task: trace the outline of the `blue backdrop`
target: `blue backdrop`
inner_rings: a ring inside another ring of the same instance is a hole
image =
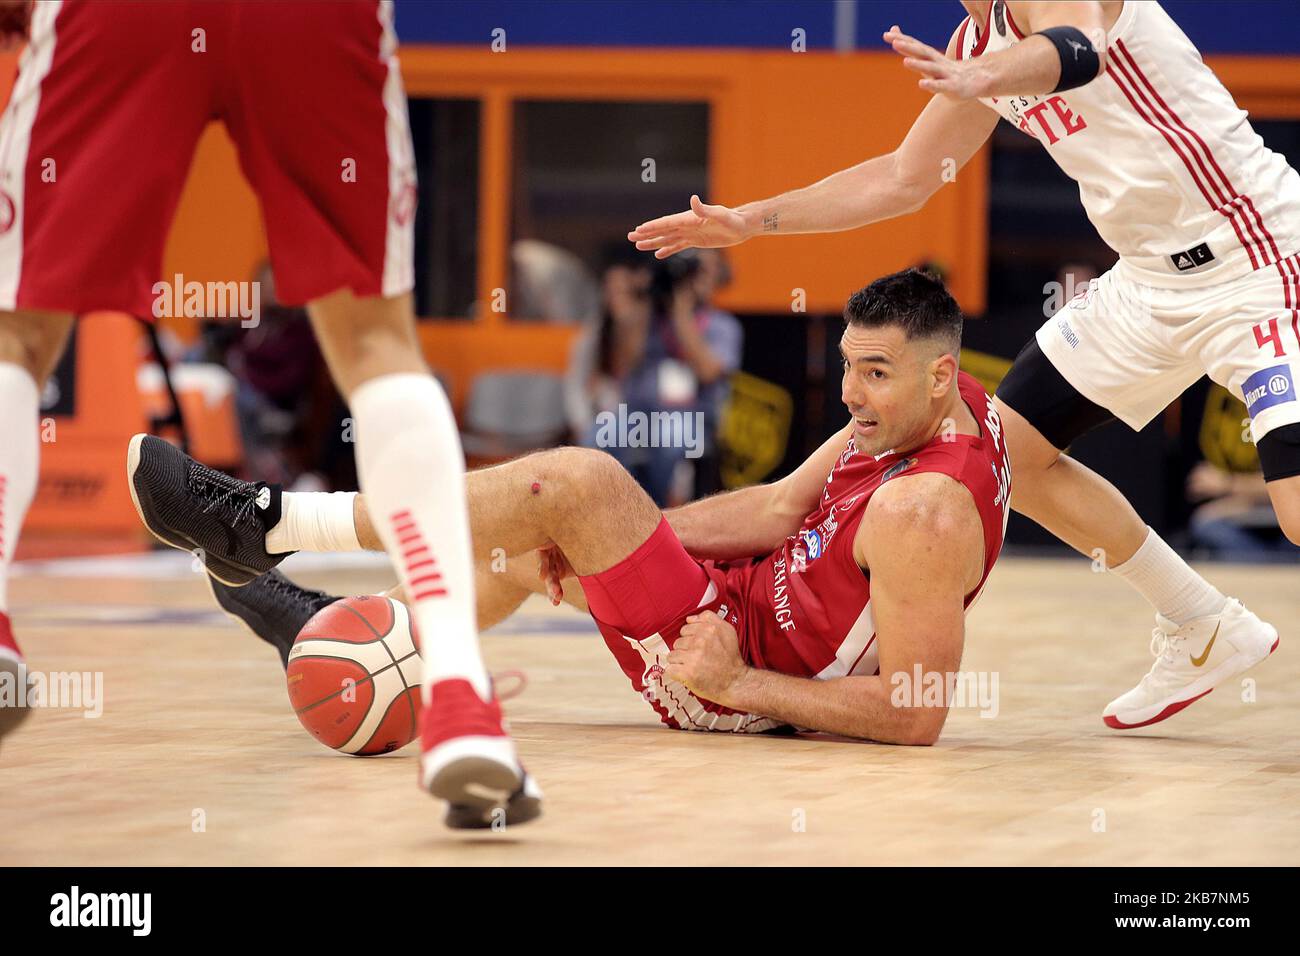
[[[792,29],[805,29],[808,49],[828,49],[834,46],[835,3],[831,0],[396,0],[398,34],[404,43],[488,44],[493,28],[505,28],[508,44],[540,45],[692,46],[777,48],[790,46]],[[1263,53],[1300,55],[1300,3],[1295,0],[1165,0],[1163,6],[1204,53]],[[964,13],[957,0],[853,0],[854,31],[857,48],[883,48],[879,36],[894,22],[932,45],[943,46]]]

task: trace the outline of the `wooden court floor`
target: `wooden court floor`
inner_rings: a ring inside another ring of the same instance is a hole
[[[289,707],[275,653],[217,613],[181,554],[128,560],[24,565],[10,589],[17,633],[35,670],[103,672],[102,717],[89,719],[72,710],[39,710],[0,752],[0,864],[398,864],[402,865],[619,864],[701,865],[710,864],[1295,864],[1300,858],[1300,635],[1296,568],[1208,567],[1214,581],[1281,627],[1282,647],[1249,675],[1254,687],[1222,687],[1174,719],[1144,731],[1120,735],[1101,724],[1100,709],[1149,667],[1150,614],[1122,582],[1091,573],[1087,561],[1004,560],[970,618],[964,669],[999,675],[997,716],[957,710],[934,748],[903,748],[832,739],[730,737],[663,730],[626,683],[587,618],[538,600],[482,640],[491,668],[526,670],[529,686],[507,706],[521,752],[549,798],[543,820],[502,833],[466,834],[445,830],[438,806],[416,788],[416,747],[382,758],[354,759],[328,751],[304,733]],[[377,590],[388,576],[374,563],[363,568],[300,570],[305,583],[358,594]]]

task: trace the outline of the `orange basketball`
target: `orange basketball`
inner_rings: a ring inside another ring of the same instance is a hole
[[[302,725],[319,741],[335,750],[354,755],[375,755],[397,750],[413,740],[418,731],[418,714],[421,704],[421,666],[417,639],[405,606],[382,595],[343,598],[320,611],[305,624],[290,652],[286,678],[290,700]]]

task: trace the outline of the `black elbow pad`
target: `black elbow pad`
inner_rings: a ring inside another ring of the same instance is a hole
[[[1100,71],[1100,56],[1094,45],[1078,28],[1071,26],[1055,26],[1035,34],[1049,39],[1056,48],[1061,64],[1060,79],[1053,92],[1057,92],[1083,86],[1097,77]]]

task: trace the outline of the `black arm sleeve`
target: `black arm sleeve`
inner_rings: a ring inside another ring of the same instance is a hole
[[[1056,47],[1061,63],[1060,79],[1053,92],[1057,92],[1083,86],[1097,77],[1100,71],[1100,56],[1094,46],[1080,30],[1072,26],[1055,26],[1035,34],[1049,39]]]

